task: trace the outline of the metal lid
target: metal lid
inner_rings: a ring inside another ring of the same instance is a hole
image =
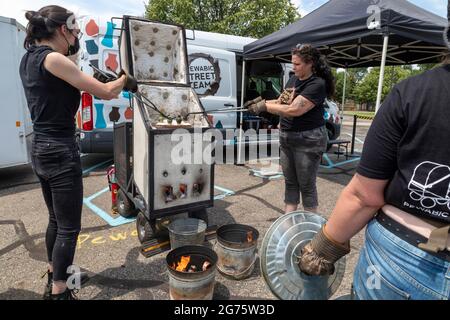
[[[283,300],[322,300],[329,299],[338,288],[342,281],[345,271],[345,257],[341,258],[335,265],[336,269],[333,275],[329,276],[309,276],[302,273],[297,264],[301,250],[313,237],[321,228],[325,224],[326,220],[318,215],[301,211],[297,211],[284,215],[275,221],[273,225],[268,230],[262,242],[260,258],[261,270],[267,284],[274,295]]]
[[[140,83],[145,83],[149,84],[162,83],[189,87],[189,76],[185,30],[183,26],[153,21],[143,18],[137,17],[123,16],[124,20],[120,43],[120,57],[121,67],[135,78]]]

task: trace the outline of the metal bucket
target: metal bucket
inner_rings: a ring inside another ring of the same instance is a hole
[[[171,249],[175,249],[182,246],[191,245],[202,245],[205,240],[205,232],[207,227],[206,223],[202,220],[193,218],[185,218],[183,219],[179,219],[174,221],[168,225]]]
[[[217,229],[217,241],[214,249],[218,256],[217,270],[226,276],[238,280],[244,279],[250,276],[254,269],[257,256],[257,245],[259,233],[256,229],[250,226],[239,224],[229,224],[221,227]]]
[[[169,291],[171,300],[212,300],[215,282],[216,268],[218,258],[216,253],[210,248],[203,246],[184,246],[173,250],[166,256],[167,267],[169,271]],[[180,261],[182,256],[191,256],[191,263],[196,266],[198,270],[202,270],[201,267],[205,260],[209,261],[211,265],[207,270],[189,273],[189,272],[178,271],[170,267],[175,263]]]

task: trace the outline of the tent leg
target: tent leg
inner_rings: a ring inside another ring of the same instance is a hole
[[[347,69],[348,68],[344,69],[344,78],[343,91],[342,102],[341,115],[341,119],[344,115],[345,102],[346,94],[346,90],[347,74]]]
[[[237,162],[238,164],[242,164],[242,159],[241,161],[242,154],[241,150],[242,148],[242,144],[243,124],[243,112],[240,112],[240,125],[239,129],[238,148],[238,155]],[[242,76],[241,97],[241,108],[244,104],[245,88],[245,78],[246,62],[247,61],[243,60],[242,72]]]
[[[375,112],[377,113],[380,107],[381,103],[382,92],[384,79],[384,75],[386,62],[387,52],[389,39],[389,35],[387,33],[384,37],[383,49],[381,66],[380,70],[380,74],[378,88],[377,98]]]

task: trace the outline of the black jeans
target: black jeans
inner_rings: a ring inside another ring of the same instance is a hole
[[[321,127],[311,130],[299,132],[292,132],[280,131],[280,161],[285,179],[285,204],[299,204],[300,196],[300,192],[302,197],[302,201],[304,208],[316,208],[318,205],[318,199],[316,183],[316,179],[322,153],[326,150],[328,136],[325,127]]]
[[[49,264],[53,263],[53,281],[66,281],[68,277],[67,270],[73,263],[78,236],[81,228],[81,217],[83,197],[82,172],[79,150],[75,138],[51,138],[35,136],[33,140],[31,155],[33,169],[40,181],[45,202],[49,212],[49,222],[46,234],[46,245]]]

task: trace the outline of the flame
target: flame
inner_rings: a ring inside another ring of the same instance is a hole
[[[180,261],[177,265],[175,269],[176,271],[180,271],[181,272],[186,271],[186,269],[190,261],[191,257],[189,256],[182,256]]]
[[[253,241],[253,235],[252,231],[248,231],[250,232],[247,232],[247,242],[249,242],[249,243]]]

